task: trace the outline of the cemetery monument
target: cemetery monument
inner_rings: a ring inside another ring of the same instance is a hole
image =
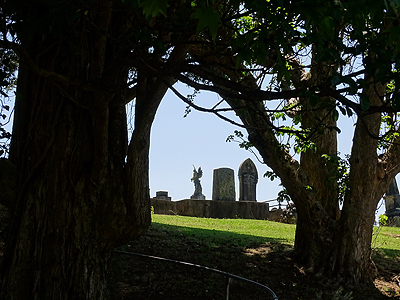
[[[202,194],[202,189],[200,181],[201,176],[202,178],[203,172],[200,166],[197,171],[194,165],[193,166],[193,176],[190,180],[194,182],[195,190],[193,194],[189,199],[204,200],[206,199],[205,195]]]
[[[388,217],[389,219],[400,216],[400,197],[399,190],[397,184],[396,179],[394,178],[388,189],[385,196],[384,195],[386,211],[385,213]]]
[[[255,165],[251,159],[248,158],[242,162],[239,168],[238,177],[239,175],[239,201],[256,201],[256,187],[258,180],[258,173]]]
[[[229,168],[217,168],[219,169],[214,169],[213,174],[213,185],[212,200],[227,201],[235,201],[236,197],[235,191],[234,170]]]

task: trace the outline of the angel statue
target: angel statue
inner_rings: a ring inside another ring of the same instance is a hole
[[[194,193],[191,197],[191,199],[205,199],[205,197],[202,193],[202,188],[200,182],[200,178],[202,177],[203,173],[203,172],[200,166],[196,172],[196,168],[193,164],[193,176],[190,180],[194,182],[195,189]]]

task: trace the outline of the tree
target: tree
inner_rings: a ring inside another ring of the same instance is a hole
[[[254,146],[265,162],[279,177],[296,206],[298,217],[296,232],[295,255],[308,271],[338,276],[354,282],[370,282],[376,272],[371,257],[371,242],[376,206],[396,174],[400,172],[397,113],[399,109],[399,45],[395,39],[400,35],[397,2],[354,1],[350,2],[298,1],[259,2],[243,1],[241,5],[224,6],[220,11],[220,28],[211,27],[201,35],[190,51],[194,63],[183,73],[176,75],[178,79],[194,88],[217,92],[236,113],[248,134],[246,147]],[[356,117],[353,142],[347,172],[337,150],[338,119],[340,114]],[[195,108],[221,115],[226,109],[217,105],[210,109],[200,108],[183,97],[176,91],[179,97]],[[289,149],[293,145],[301,159],[296,161]],[[272,85],[266,85],[264,79],[274,73]],[[294,145],[287,143],[288,136],[294,140]],[[214,9],[221,9],[217,4]]]
[[[171,27],[159,27],[165,16],[152,17],[145,2],[140,8],[137,2],[111,1],[34,1],[18,0],[1,2],[1,48],[13,50],[18,56],[19,60],[14,123],[8,163],[13,164],[16,173],[13,179],[17,187],[15,198],[4,201],[14,212],[7,242],[2,272],[1,299],[104,299],[106,295],[105,273],[108,260],[114,248],[142,234],[150,224],[148,160],[151,126],[158,106],[173,78],[167,72],[156,72],[161,65],[165,68],[178,65],[185,58],[187,46],[174,43],[187,38],[185,31],[170,34]],[[134,130],[128,141],[125,105],[135,99]],[[146,16],[141,12],[144,7]]]
[[[237,114],[249,135],[249,146],[254,145],[265,161],[280,178],[297,207],[299,222],[297,227],[295,251],[300,260],[314,271],[333,272],[358,281],[371,279],[370,243],[375,205],[399,169],[395,162],[398,157],[396,116],[398,99],[398,57],[397,41],[387,37],[387,32],[398,34],[396,3],[375,3],[366,1],[357,18],[352,18],[360,3],[300,1],[230,1],[71,1],[67,2],[14,0],[3,2],[1,8],[1,47],[16,52],[19,60],[16,106],[9,160],[15,171],[16,196],[3,202],[12,204],[13,216],[2,269],[2,297],[8,299],[103,299],[106,293],[105,274],[107,262],[114,248],[141,234],[150,223],[148,171],[148,158],[150,130],[158,106],[165,92],[178,80],[197,88],[218,92]],[[335,147],[337,108],[347,114],[356,113],[358,118],[350,164],[351,168],[341,214],[338,209],[339,191],[337,177],[338,160]],[[295,160],[279,137],[288,133],[302,150],[300,163]],[[135,102],[134,131],[128,140],[125,107],[133,98]],[[387,146],[387,152],[377,155],[382,113],[389,123],[382,140]],[[259,79],[269,73],[276,74],[276,91],[263,89]],[[362,57],[361,71],[346,72],[348,59]],[[276,121],[286,114],[293,117],[294,125],[279,126]],[[306,65],[298,59],[309,50],[312,54],[311,66]],[[287,103],[271,110],[266,108],[275,98]],[[348,94],[358,96],[359,101],[352,101]],[[209,109],[220,115],[225,109]]]

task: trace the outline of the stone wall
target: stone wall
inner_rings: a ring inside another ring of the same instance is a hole
[[[269,204],[250,201],[225,201],[203,200],[196,200],[188,199],[177,201],[162,200],[151,198],[151,204],[154,209],[154,213],[159,214],[166,214],[173,215],[171,214],[186,216],[213,218],[232,218],[255,219],[270,219]]]

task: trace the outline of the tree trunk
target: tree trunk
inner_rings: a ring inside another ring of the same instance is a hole
[[[369,282],[373,279],[374,269],[371,257],[371,243],[374,214],[377,203],[395,174],[383,171],[384,164],[379,162],[377,154],[377,140],[371,137],[365,129],[365,125],[369,127],[369,131],[376,134],[379,129],[380,118],[379,114],[360,117],[355,134],[351,162],[351,175],[349,181],[350,190],[346,195],[342,212],[339,212],[337,182],[337,165],[322,158],[323,153],[332,156],[336,156],[336,132],[331,130],[335,125],[330,113],[327,113],[325,126],[321,133],[310,139],[317,144],[317,150],[302,154],[300,164],[295,160],[279,146],[272,129],[262,116],[262,110],[251,102],[245,103],[230,101],[232,108],[247,106],[251,113],[239,115],[246,126],[249,134],[249,140],[257,149],[267,165],[272,168],[279,177],[296,205],[297,213],[297,222],[294,254],[300,263],[304,265],[307,271],[320,273],[330,276],[334,275],[355,282]],[[312,121],[317,119],[316,114],[321,115],[321,111],[316,109],[316,113],[303,116],[304,126],[309,128],[315,126]]]
[[[125,24],[125,10],[113,8],[111,2],[99,1],[94,7],[82,12],[78,18],[64,20],[70,7],[49,7],[26,4],[30,15],[25,20],[33,28],[20,35],[21,45],[26,50],[21,57],[18,82],[12,145],[10,151],[10,161],[16,165],[18,190],[14,213],[2,268],[1,299],[104,299],[107,295],[105,276],[108,260],[114,248],[143,233],[150,224],[149,189],[148,173],[149,161],[150,129],[158,106],[167,89],[161,80],[148,79],[145,74],[141,77],[135,117],[135,127],[128,150],[125,103],[122,87],[126,86],[128,70],[122,62],[123,54],[131,51],[113,39],[109,42],[106,36],[117,32],[119,37]],[[35,20],[41,20],[40,27],[35,28]],[[72,27],[62,28],[72,23]]]
[[[371,243],[375,212],[378,202],[388,187],[390,182],[395,174],[388,172],[385,168],[385,164],[379,159],[377,151],[378,143],[377,137],[379,133],[381,121],[380,113],[369,114],[361,113],[358,117],[353,140],[353,145],[350,160],[350,174],[348,186],[349,190],[346,194],[335,238],[335,248],[332,252],[332,268],[334,273],[353,280],[367,282],[372,280],[376,272],[371,256]],[[372,105],[379,105],[385,92],[385,85],[374,83],[374,76],[370,74],[366,78],[370,85],[364,92],[369,98]]]
[[[103,299],[106,293],[105,270],[107,262],[119,233],[104,212],[113,203],[113,217],[117,217],[118,212],[122,210],[123,186],[122,165],[115,165],[113,170],[106,173],[112,162],[107,160],[106,148],[100,149],[96,142],[108,142],[107,133],[94,124],[99,117],[108,129],[107,107],[102,107],[100,111],[103,115],[95,117],[88,111],[79,107],[61,95],[54,84],[46,80],[39,80],[39,85],[29,79],[33,74],[25,69],[22,62],[18,79],[31,83],[31,92],[19,94],[20,107],[16,109],[16,128],[22,123],[29,124],[29,131],[23,136],[18,137],[20,146],[24,145],[24,151],[10,150],[17,152],[18,156],[11,155],[19,170],[18,196],[3,266],[4,276],[2,293],[3,299]],[[149,217],[137,221],[139,233],[149,224]],[[30,109],[29,119],[19,117],[20,109]],[[99,101],[93,97],[91,101]],[[115,229],[115,237],[111,236]]]

